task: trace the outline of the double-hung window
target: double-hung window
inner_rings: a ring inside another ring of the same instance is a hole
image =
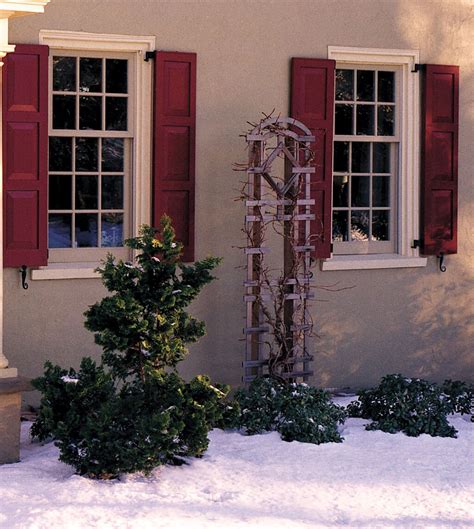
[[[390,50],[335,47],[329,46],[328,58],[335,60],[333,161],[332,170],[332,230],[333,258],[322,264],[323,269],[396,267],[403,266],[424,266],[427,260],[420,257],[413,241],[419,237],[420,193],[420,131],[421,111],[419,101],[420,74],[414,71],[419,59],[417,50]]]
[[[332,240],[335,254],[385,254],[397,252],[397,206],[398,184],[398,160],[400,147],[399,120],[400,99],[399,94],[399,72],[395,67],[346,65],[335,70],[335,108],[333,158]]]
[[[50,53],[50,86],[48,204],[48,244],[51,262],[80,261],[97,261],[110,251],[123,258],[129,256],[123,246],[124,238],[130,235],[131,173],[131,155],[134,132],[133,107],[134,92],[133,77],[130,73],[133,58],[125,54],[111,53],[105,54],[83,51],[77,53],[53,49]]]

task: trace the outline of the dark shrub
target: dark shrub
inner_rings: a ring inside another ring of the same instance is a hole
[[[424,433],[434,436],[449,437],[456,437],[456,430],[447,422],[447,416],[452,410],[439,386],[420,379],[409,379],[397,373],[383,377],[380,384],[375,388],[358,392],[359,402],[350,403],[347,409],[350,416],[371,419],[373,422],[366,426],[367,430],[380,430],[390,433],[403,432],[409,436],[417,436]]]
[[[338,431],[337,425],[344,422],[345,413],[342,408],[332,403],[329,394],[322,390],[303,384],[292,383],[284,384],[270,378],[257,378],[250,385],[248,389],[241,389],[237,391],[236,398],[241,408],[241,424],[249,435],[274,430],[279,431],[284,441],[297,441],[318,444],[328,442],[341,442],[342,438]]]
[[[473,414],[474,408],[474,385],[459,381],[445,380],[441,387],[442,391],[445,395],[446,401],[451,408],[453,413],[468,414]],[[472,421],[474,417],[470,417]]]

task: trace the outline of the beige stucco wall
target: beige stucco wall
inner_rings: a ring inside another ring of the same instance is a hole
[[[240,342],[244,313],[241,284],[244,272],[235,268],[243,263],[242,253],[232,247],[240,243],[243,206],[235,201],[240,175],[231,170],[232,162],[245,160],[245,143],[238,135],[247,129],[246,121],[258,119],[262,111],[289,112],[289,61],[292,56],[327,57],[327,45],[419,49],[422,63],[457,64],[461,66],[459,169],[459,254],[447,258],[447,273],[439,273],[435,258],[429,258],[427,269],[316,272],[318,284],[352,288],[335,292],[319,291],[317,297],[325,302],[315,303],[313,311],[319,338],[313,343],[316,354],[314,382],[324,386],[356,386],[372,384],[384,373],[396,371],[436,379],[447,377],[474,379],[472,358],[474,338],[474,266],[474,191],[472,169],[474,162],[473,3],[468,1],[365,0],[247,1],[71,0],[53,0],[44,14],[11,22],[11,43],[37,43],[39,29],[53,29],[156,36],[158,49],[192,51],[198,53],[196,242],[198,258],[210,253],[225,257],[218,273],[220,279],[205,290],[193,311],[208,323],[208,335],[194,349],[183,367],[184,373],[207,372],[220,381],[239,384],[244,343]],[[5,352],[24,375],[37,375],[45,358],[67,365],[77,365],[80,356],[97,352],[91,335],[82,328],[82,312],[104,293],[97,280],[31,281],[29,291],[21,290],[17,270],[5,271]]]

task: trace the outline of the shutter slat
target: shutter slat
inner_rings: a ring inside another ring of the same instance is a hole
[[[335,60],[292,58],[291,116],[302,122],[310,128],[316,140],[312,146],[315,153],[314,167],[315,171],[311,178],[311,198],[315,200],[315,219],[311,223],[311,244],[315,244],[315,251],[311,254],[316,258],[327,258],[331,256],[331,221],[332,199],[332,160],[333,138]]]
[[[458,191],[458,137],[459,119],[458,115],[459,97],[459,66],[427,65],[424,70],[423,105],[422,168],[421,195],[421,214],[422,236],[421,252],[425,255],[457,254],[457,213]]]
[[[47,265],[47,186],[48,120],[48,47],[43,45],[17,45],[14,52],[7,55],[4,60],[3,73],[3,137],[4,245],[4,267],[29,266]]]
[[[194,219],[195,197],[195,144],[196,122],[196,54],[177,52],[157,52],[155,70],[154,152],[153,199],[153,226],[159,227],[160,217],[166,213],[172,218],[177,237],[184,245],[183,261],[194,261]]]

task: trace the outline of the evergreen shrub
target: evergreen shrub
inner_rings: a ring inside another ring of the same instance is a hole
[[[444,381],[441,387],[443,393],[448,404],[451,408],[451,413],[471,414],[471,420],[474,419],[473,412],[474,414],[474,384],[469,384],[462,381],[453,381],[449,379]]]
[[[95,333],[95,341],[103,348],[102,363],[98,365],[87,357],[82,360],[79,371],[62,369],[47,362],[44,374],[32,383],[42,394],[39,416],[32,428],[32,435],[42,440],[52,437],[60,450],[60,460],[74,466],[78,474],[105,479],[115,477],[122,473],[141,471],[148,473],[156,466],[167,463],[181,463],[184,456],[201,456],[208,447],[208,430],[232,421],[235,406],[225,401],[230,387],[212,384],[207,376],[199,376],[187,383],[176,372],[176,366],[187,354],[187,344],[197,341],[205,332],[204,323],[190,316],[185,309],[214,277],[210,274],[220,261],[212,257],[188,266],[181,263],[182,245],[176,241],[169,217],[163,217],[159,239],[154,229],[144,226],[139,237],[127,240],[125,244],[138,252],[135,263],[117,262],[110,254],[99,271],[105,285],[111,294],[92,306],[86,313],[86,328]]]
[[[251,382],[247,389],[243,388],[238,390],[235,397],[241,408],[241,425],[249,435],[270,431],[278,431],[284,441],[297,441],[318,444],[328,442],[342,442],[342,438],[338,430],[338,425],[343,423],[346,415],[344,409],[332,403],[329,393],[302,383],[284,383],[271,378],[260,377]]]
[[[390,433],[403,432],[409,436],[418,436],[424,433],[434,436],[449,437],[456,437],[457,430],[448,423],[447,415],[453,411],[453,407],[444,394],[441,387],[422,379],[405,377],[400,374],[392,374],[384,377],[376,388],[365,390],[358,392],[358,400],[350,404],[347,409],[350,416],[370,419],[374,421],[366,426],[366,430],[380,430]]]

